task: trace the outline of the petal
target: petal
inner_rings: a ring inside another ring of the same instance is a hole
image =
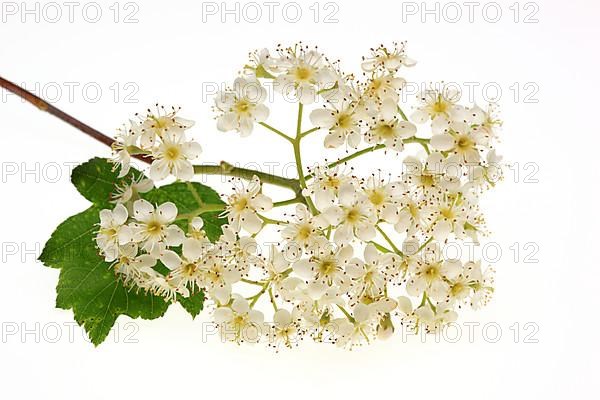
[[[124,224],[126,221],[128,217],[128,213],[126,207],[121,204],[117,204],[114,209],[112,213],[113,220],[115,224],[120,225]]]
[[[140,221],[144,222],[148,220],[152,215],[154,211],[152,204],[145,200],[141,199],[135,201],[133,207],[134,213],[134,217]]]
[[[155,181],[159,181],[165,179],[169,174],[169,166],[167,162],[163,160],[157,159],[151,164],[150,173],[150,177]]]
[[[162,224],[169,223],[175,220],[177,216],[178,211],[176,205],[171,202],[165,202],[158,207],[156,211],[157,216]]]
[[[201,241],[193,238],[186,238],[183,242],[182,252],[186,259],[191,261],[195,261],[199,259],[203,253],[204,247]]]
[[[216,323],[225,323],[232,320],[233,318],[233,312],[230,308],[226,307],[220,307],[215,310],[215,311],[213,315],[213,319],[214,319]]]
[[[379,255],[379,253],[376,247],[372,244],[368,244],[365,248],[364,255],[365,261],[370,264],[374,264],[378,259]]]
[[[249,211],[243,211],[241,219],[241,225],[243,229],[252,234],[258,233],[261,229],[263,225],[263,222],[257,214],[253,212]]]
[[[182,243],[185,236],[184,232],[176,225],[171,225],[166,229],[165,234],[165,241],[168,246],[178,246]]]
[[[455,143],[454,139],[451,135],[445,134],[436,134],[438,135],[433,135],[430,141],[430,144],[434,149],[442,151],[447,151],[453,148]]]
[[[310,121],[316,126],[322,128],[331,128],[335,123],[334,111],[324,108],[320,108],[312,111],[310,115]]]
[[[181,266],[182,262],[181,258],[175,252],[170,250],[165,250],[162,255],[161,253],[160,259],[162,263],[170,269],[172,270]]]

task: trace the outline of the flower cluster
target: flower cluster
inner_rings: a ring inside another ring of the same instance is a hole
[[[132,155],[143,155],[152,157],[153,161],[149,173],[150,177],[155,181],[160,181],[172,175],[181,180],[191,180],[194,174],[192,165],[190,161],[198,157],[201,152],[201,147],[197,142],[187,139],[185,131],[193,126],[193,122],[177,116],[178,109],[173,108],[169,110],[162,106],[157,105],[155,112],[148,108],[146,116],[136,115],[136,120],[129,120],[129,126],[120,129],[113,147],[115,154],[113,160],[115,164],[120,166],[120,177],[125,176],[129,170]]]
[[[178,216],[174,204],[153,205],[130,196],[111,210],[102,210],[97,246],[126,282],[171,300],[203,289],[214,306],[213,316],[224,339],[239,342],[264,341],[276,347],[295,345],[303,336],[348,347],[390,337],[398,323],[432,332],[457,319],[460,306],[479,308],[488,302],[493,292],[494,271],[477,260],[448,257],[442,249],[449,241],[478,243],[488,233],[478,199],[501,178],[500,158],[494,148],[501,123],[492,104],[488,109],[458,104],[458,96],[449,89],[427,90],[418,96],[409,117],[404,113],[400,93],[406,82],[398,73],[416,63],[405,54],[405,43],[375,48],[363,59],[361,79],[343,72],[318,50],[299,44],[289,48],[278,48],[274,54],[265,49],[252,53],[239,78],[216,98],[217,130],[238,132],[248,137],[258,123],[291,143],[298,173],[294,199],[275,202],[263,192],[263,186],[277,181],[239,174],[222,214],[228,218],[219,239],[211,243],[202,229],[202,215]],[[197,153],[195,145],[183,141],[183,131],[192,125],[172,114],[135,125],[131,130],[141,141],[140,148],[147,149],[159,137],[162,146],[175,144],[167,137],[178,137],[178,165],[165,161],[170,150],[154,148],[150,178],[161,180],[168,171],[185,181],[190,179],[189,155]],[[299,146],[301,138],[321,130],[325,148],[368,146],[334,162],[303,169]],[[269,81],[281,95],[300,104],[295,137],[265,123],[269,114],[265,81]],[[358,157],[381,149],[400,159],[398,171],[377,172],[360,176],[348,164]],[[126,172],[126,150],[136,146],[124,136],[117,158]],[[303,106],[312,105],[310,130],[301,130]],[[187,233],[173,222],[180,218],[186,219]],[[159,261],[169,270],[160,274],[155,266]],[[234,169],[223,172],[236,176]]]

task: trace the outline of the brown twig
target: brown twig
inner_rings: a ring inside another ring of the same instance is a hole
[[[115,139],[106,135],[68,114],[23,88],[1,77],[0,78],[0,87],[4,88],[37,107],[37,108],[54,116],[74,127],[87,135],[104,144],[111,147],[115,143]],[[296,194],[295,198],[288,202],[304,202],[301,193],[301,188],[298,180],[292,179],[244,168],[236,167],[224,161],[217,165],[195,165],[194,168],[196,174],[234,176],[244,179],[251,179],[255,175],[259,177],[263,183],[267,183],[290,189]],[[152,163],[152,156],[141,154],[132,154],[132,156],[147,163]]]
[[[72,126],[96,140],[110,147],[116,141],[111,137],[106,135],[61,110],[32,93],[8,80],[0,77],[0,87],[1,87],[11,92],[35,106],[39,109],[48,113],[54,116]],[[152,160],[150,156],[138,154],[133,156],[145,162],[150,163]]]

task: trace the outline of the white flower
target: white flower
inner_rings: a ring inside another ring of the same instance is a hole
[[[361,65],[362,69],[366,72],[372,72],[380,68],[392,72],[396,72],[402,65],[409,67],[416,65],[416,61],[409,58],[405,53],[405,43],[394,43],[393,49],[389,49],[381,45],[377,48],[371,50],[371,56],[366,58]]]
[[[182,255],[181,257],[172,250],[164,250],[160,256],[160,261],[171,270],[167,278],[171,281],[173,285],[183,290],[191,289],[192,291],[197,287],[201,287],[202,283],[201,264],[201,258],[205,255],[207,248],[205,243],[194,238],[187,238],[183,241],[182,250]]]
[[[312,282],[316,282],[328,286],[345,287],[349,282],[346,276],[346,267],[353,253],[353,248],[350,246],[341,246],[336,248],[328,242],[324,241],[316,253],[309,258],[302,259],[295,262],[292,268],[297,275]]]
[[[282,252],[278,250],[275,245],[271,245],[270,249],[269,258],[263,263],[261,265],[264,269],[267,275],[267,278],[272,284],[277,292],[283,290],[283,282],[289,274],[290,270],[290,262]]]
[[[368,199],[364,194],[357,192],[352,184],[345,184],[340,188],[338,197],[339,201],[339,205],[330,207],[324,210],[323,214],[330,224],[336,227],[334,238],[335,242],[339,244],[344,244],[350,242],[355,237],[364,241],[368,241],[374,238],[376,234],[375,225],[377,222],[377,215]]]
[[[425,292],[431,298],[437,301],[442,301],[446,299],[449,289],[448,281],[456,278],[461,273],[461,265],[460,261],[454,260],[441,260],[437,254],[438,250],[435,243],[431,242],[424,250],[425,256],[418,262],[415,270],[410,272],[412,276],[407,283],[406,288],[408,294],[412,296],[419,296]]]
[[[421,125],[431,119],[434,133],[442,132],[448,125],[452,121],[463,121],[467,115],[465,107],[461,106],[456,103],[460,94],[455,88],[449,87],[444,87],[441,91],[429,89],[423,92],[418,97],[420,104],[411,115],[410,119]]]
[[[114,153],[113,158],[110,160],[115,164],[115,168],[120,165],[119,178],[124,177],[130,171],[131,151],[137,146],[137,142],[141,134],[141,130],[138,124],[130,120],[130,129],[121,129],[119,130],[115,140],[111,146]]]
[[[230,307],[220,307],[215,310],[214,315],[214,320],[219,325],[221,336],[223,340],[232,341],[239,343],[244,342],[254,343],[260,340],[263,329],[264,316],[261,312],[250,308],[246,299],[236,295]]]
[[[380,113],[380,116],[369,123],[369,128],[365,139],[368,143],[373,144],[384,143],[387,148],[392,149],[399,152],[403,150],[403,141],[401,140],[414,136],[417,130],[413,123],[399,119],[396,102],[390,98],[386,98],[383,102]]]
[[[148,254],[138,254],[138,245],[135,243],[129,243],[119,247],[119,256],[114,262],[113,267],[117,273],[118,273],[122,276],[125,283],[133,283],[142,287],[146,287],[148,280],[153,279],[158,273],[153,268],[157,261],[157,259]]]
[[[365,95],[381,102],[386,99],[390,99],[397,104],[399,97],[398,92],[406,83],[405,79],[394,76],[385,72],[377,72],[367,83],[365,90]]]
[[[471,232],[466,232],[469,226],[471,231],[481,222],[477,214],[477,207],[469,202],[465,199],[461,199],[459,195],[450,196],[446,195],[435,199],[430,205],[425,207],[426,218],[429,223],[429,227],[427,232],[433,236],[435,240],[442,242],[446,240],[451,233],[454,233],[457,238],[462,239],[470,235]]]
[[[339,98],[329,103],[332,108],[319,108],[312,111],[310,115],[311,122],[317,127],[327,129],[328,133],[325,139],[324,144],[326,148],[336,148],[341,146],[347,141],[349,146],[355,148],[359,145],[361,138],[361,129],[359,123],[359,119],[356,115],[355,110],[355,104],[344,98]]]
[[[368,306],[359,302],[354,308],[352,314],[352,321],[350,321],[346,318],[340,318],[332,321],[332,326],[337,337],[336,344],[340,347],[350,347],[361,344],[363,342],[369,342],[374,333],[372,315],[372,309]]]
[[[105,261],[109,262],[113,261],[118,257],[119,251],[119,246],[131,242],[133,236],[131,228],[125,224],[128,218],[128,213],[126,208],[122,204],[117,204],[113,210],[104,209],[100,211],[100,228],[96,237],[96,243],[105,258]]]
[[[254,176],[246,187],[243,186],[235,188],[235,193],[229,197],[227,201],[228,205],[226,211],[229,223],[237,231],[243,229],[252,234],[259,232],[263,225],[263,221],[256,213],[268,211],[273,207],[272,199],[261,193],[261,184],[259,178]]]
[[[402,233],[407,233],[408,236],[412,236],[420,229],[426,225],[427,221],[426,219],[429,214],[427,211],[424,211],[425,205],[427,204],[426,200],[417,197],[415,193],[407,193],[401,198],[399,206],[398,215],[394,227],[397,232]]]
[[[175,220],[177,216],[177,208],[174,203],[169,202],[163,203],[155,210],[153,205],[146,200],[140,199],[135,202],[133,208],[134,209],[133,216],[137,222],[133,222],[131,226],[133,230],[133,238],[135,242],[142,243],[142,248],[147,252],[153,255],[157,256],[169,246],[178,246],[183,242],[184,234],[182,230],[176,225],[171,225]]]
[[[307,189],[302,192],[306,196],[314,196],[315,206],[322,211],[334,204],[339,191],[342,186],[351,182],[354,178],[341,171],[339,167],[329,168],[325,166],[316,166],[313,171],[313,176],[311,180],[307,185]]]
[[[247,77],[255,79],[260,78],[274,78],[273,74],[277,73],[280,70],[277,59],[271,56],[268,49],[264,48],[263,49],[254,51],[250,55],[249,65],[244,65],[244,73]]]
[[[465,274],[473,290],[470,303],[473,309],[477,310],[489,302],[494,292],[494,288],[495,270],[489,266],[483,273],[481,270],[481,264],[479,260],[478,262],[469,262],[465,264]]]
[[[285,309],[279,309],[274,313],[273,320],[273,326],[270,340],[276,348],[280,343],[290,348],[300,340],[301,329],[300,328],[295,310],[291,313]]]
[[[395,263],[398,263],[398,258],[395,254],[389,253],[380,253],[373,244],[369,244],[365,247],[364,256],[364,261],[357,258],[352,259],[349,263],[347,270],[348,275],[353,279],[353,285],[356,292],[356,297],[360,299],[366,298],[372,300],[382,295],[392,271]]]
[[[112,194],[111,202],[119,204],[123,204],[127,203],[131,200],[135,200],[139,199],[139,193],[146,193],[154,188],[154,184],[152,180],[144,178],[141,174],[140,177],[136,179],[132,179],[131,183],[116,187],[115,193]]]
[[[189,297],[189,293],[186,288],[176,286],[174,281],[170,280],[163,276],[157,273],[152,279],[148,281],[148,290],[157,296],[163,297],[165,301],[175,302],[177,298],[177,295],[181,295],[185,297]]]
[[[287,96],[293,95],[303,104],[312,104],[317,100],[319,89],[331,88],[337,79],[335,72],[331,69],[322,54],[314,50],[309,50],[305,47],[298,45],[283,52],[279,61],[279,65],[283,73],[276,77],[276,89]]]
[[[222,231],[223,233],[219,239],[218,243],[222,256],[235,261],[236,267],[241,273],[246,274],[252,265],[257,263],[259,259],[256,254],[258,247],[256,240],[252,237],[246,236],[241,236],[228,225],[222,225]]]
[[[221,131],[237,130],[243,136],[247,136],[251,134],[255,122],[262,122],[266,120],[269,114],[269,110],[263,103],[267,97],[267,93],[258,80],[249,80],[242,78],[238,78],[234,81],[233,90],[218,93],[215,101],[216,107],[221,113],[217,120],[217,128]]]
[[[184,136],[186,130],[193,126],[195,122],[176,116],[180,108],[171,107],[170,112],[163,106],[156,105],[156,111],[147,110],[147,115],[141,119],[141,128],[142,132],[140,138],[140,146],[144,149],[149,149],[155,146],[157,138],[163,139],[166,134],[176,137]]]
[[[417,319],[417,324],[423,324],[428,333],[437,332],[447,324],[456,321],[458,314],[453,310],[449,304],[445,303],[441,303],[436,306],[435,312],[427,305],[420,307],[415,310],[414,314]]]
[[[481,129],[485,131],[488,136],[492,139],[497,138],[497,129],[502,126],[502,122],[497,115],[497,104],[489,103],[487,109],[488,110],[482,110],[479,106],[475,105],[468,110],[468,119],[470,123],[476,125]]]
[[[480,163],[480,152],[483,148],[488,146],[489,140],[489,136],[485,130],[475,128],[464,122],[452,122],[449,126],[445,133],[437,134],[432,137],[430,142],[432,147],[437,150],[449,152],[453,154],[448,158],[447,162],[457,165],[472,165]]]
[[[400,203],[400,197],[406,190],[403,184],[396,182],[391,182],[385,183],[383,179],[378,179],[372,174],[363,185],[363,191],[376,212],[379,218],[391,223],[398,221],[398,206]]]
[[[287,253],[292,257],[298,254],[301,254],[303,249],[313,249],[319,242],[323,235],[322,231],[327,225],[323,218],[318,216],[314,217],[303,203],[296,206],[295,220],[286,224],[281,232],[282,237],[287,243]]]
[[[163,135],[161,143],[153,152],[153,160],[150,170],[150,177],[156,181],[163,180],[170,174],[181,180],[191,180],[194,174],[193,167],[190,161],[198,157],[202,150],[200,145],[192,140],[186,141],[185,136],[169,133]]]

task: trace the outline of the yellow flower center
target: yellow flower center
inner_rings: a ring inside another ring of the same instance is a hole
[[[351,115],[347,114],[340,114],[337,121],[340,128],[347,129],[351,128],[352,124],[352,119]]]
[[[434,263],[436,264],[431,264],[425,269],[424,274],[425,278],[428,283],[430,283],[439,278],[440,274],[440,268],[439,263]]]
[[[462,283],[458,282],[451,286],[451,293],[454,297],[455,296],[461,293],[465,288],[465,287]]]
[[[146,232],[147,230],[148,234],[153,235],[159,234],[161,231],[162,227],[160,223],[156,221],[152,221],[147,225]]]
[[[240,100],[236,103],[235,108],[235,109],[238,113],[243,114],[247,114],[250,109],[251,104],[248,101],[244,100]]]
[[[357,208],[353,207],[353,208],[348,209],[346,213],[346,220],[351,223],[353,223],[357,222],[360,218],[361,215],[359,210]]]
[[[461,151],[465,151],[470,149],[474,147],[474,141],[467,135],[464,135],[464,134],[457,137],[457,146],[456,144],[457,149]]]
[[[339,178],[335,176],[328,176],[325,182],[325,186],[329,188],[336,189],[336,191],[339,187],[341,183]]]
[[[332,258],[327,258],[329,259],[322,260],[319,265],[318,271],[321,276],[329,276],[333,274],[338,268],[337,262]]]
[[[233,207],[236,211],[240,212],[244,210],[247,207],[248,203],[248,199],[245,197],[238,197],[233,203]]]
[[[455,214],[451,207],[447,207],[449,208],[441,208],[440,210],[440,214],[445,218],[450,220],[455,218]]]
[[[448,108],[448,103],[440,97],[439,96],[437,101],[433,103],[432,108],[432,109],[435,114],[442,114],[447,112]]]
[[[181,152],[179,146],[174,145],[167,147],[167,148],[164,154],[165,154],[165,159],[173,161],[179,159]]]
[[[370,192],[368,197],[372,204],[379,206],[383,204],[385,199],[385,194],[384,196],[383,190],[379,189],[380,190],[376,189]]]
[[[434,179],[433,175],[426,174],[422,174],[424,175],[421,175],[421,182],[422,186],[427,187],[433,187],[435,182]]]
[[[295,69],[294,75],[296,80],[299,81],[305,82],[310,80],[313,74],[313,72],[311,68],[306,66],[302,66]]]
[[[197,268],[195,264],[191,263],[187,264],[183,267],[183,273],[188,276],[192,276],[196,271]]]
[[[383,124],[378,127],[376,133],[377,131],[378,136],[379,136],[386,139],[389,138],[393,138],[395,135],[395,131],[393,126],[389,124]]]
[[[309,238],[312,232],[312,230],[311,226],[307,224],[308,225],[303,225],[299,228],[298,233],[297,235],[300,240],[305,240]]]

